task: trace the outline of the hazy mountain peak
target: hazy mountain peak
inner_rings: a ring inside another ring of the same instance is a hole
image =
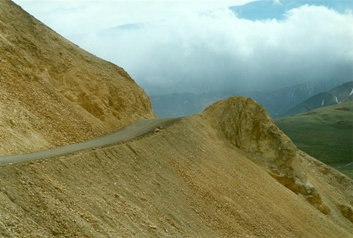
[[[345,102],[352,101],[353,80],[342,84],[331,89],[327,91],[318,93],[314,95],[298,105],[294,107],[282,115],[283,116],[289,116],[305,112],[321,107],[333,105],[338,104]]]

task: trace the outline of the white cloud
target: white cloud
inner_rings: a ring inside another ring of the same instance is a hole
[[[60,7],[49,7],[42,12],[53,12],[43,21],[57,31],[84,48],[125,68],[136,81],[150,93],[193,91],[199,92],[220,89],[259,89],[286,86],[315,79],[323,79],[331,77],[345,77],[353,74],[353,17],[351,13],[341,14],[323,7],[305,6],[290,11],[285,20],[251,21],[237,18],[226,6],[235,4],[222,5],[210,1],[208,5],[195,2],[192,6],[181,1],[156,1],[152,4],[140,1],[138,5],[134,2],[117,1],[114,5],[102,2],[89,4],[81,0],[75,2],[73,10],[61,0]]]
[[[274,0],[274,4],[278,5],[282,5],[282,2],[281,4],[280,0]]]

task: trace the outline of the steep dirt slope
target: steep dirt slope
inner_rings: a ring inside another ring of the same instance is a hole
[[[0,0],[0,143],[0,155],[23,153],[81,141],[104,134],[140,119],[154,117],[149,100],[144,91],[140,88],[136,84],[124,70],[108,62],[102,60],[86,52],[57,34],[35,19],[9,0]]]
[[[214,104],[201,114],[181,119],[173,125],[139,139],[121,144],[77,153],[47,160],[0,167],[0,237],[36,237],[182,237],[349,237],[353,237],[352,198],[353,181],[296,149],[286,136],[276,128],[263,108],[250,99],[237,97]]]

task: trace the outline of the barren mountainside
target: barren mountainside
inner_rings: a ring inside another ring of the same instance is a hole
[[[140,119],[154,117],[149,100],[145,93],[130,77],[122,68],[98,58],[81,49],[59,35],[25,12],[19,7],[9,0],[0,0],[0,145],[0,155],[25,153],[86,140],[115,130]]]
[[[22,236],[62,237],[267,237],[353,237],[353,193],[353,181],[297,149],[291,142],[271,121],[263,108],[250,99],[236,97],[213,105],[201,114],[183,118],[168,127],[128,142],[39,161],[2,166],[0,176],[0,234],[4,237]]]
[[[0,166],[0,237],[269,237],[342,238],[353,237],[353,181],[332,168],[320,162],[299,150],[285,134],[277,128],[264,108],[250,98],[234,97],[211,104],[201,114],[175,119],[144,134],[126,141],[83,150],[49,158]],[[24,153],[82,141],[110,132],[141,119],[154,117],[149,99],[124,70],[110,63],[97,58],[79,48],[53,32],[8,0],[0,0],[0,77],[0,155]]]

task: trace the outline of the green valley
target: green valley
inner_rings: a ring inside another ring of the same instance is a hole
[[[282,118],[275,120],[276,125],[289,136],[292,141],[296,144],[298,148],[327,164],[337,169],[348,176],[353,179],[353,102],[345,102],[337,105],[319,108],[305,113],[298,114],[293,116]]]

